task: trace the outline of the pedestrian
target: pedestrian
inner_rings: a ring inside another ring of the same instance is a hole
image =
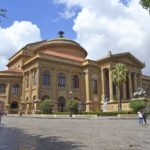
[[[147,124],[147,118],[148,116],[145,110],[143,113],[143,119],[145,124]]]
[[[1,125],[1,120],[3,113],[0,109],[0,123]]]
[[[0,116],[0,125],[1,123],[1,114]]]
[[[139,124],[143,124],[143,114],[141,110],[138,111],[138,116]]]

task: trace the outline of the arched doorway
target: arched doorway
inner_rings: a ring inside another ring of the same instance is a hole
[[[12,102],[11,105],[11,109],[18,109],[18,102]]]
[[[49,99],[51,98],[47,95],[45,95],[42,97],[42,101],[47,100],[45,99]]]
[[[59,97],[58,102],[58,111],[60,112],[64,112],[66,110],[66,106],[65,99],[64,97]]]

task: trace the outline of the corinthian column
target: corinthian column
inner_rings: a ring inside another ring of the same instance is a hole
[[[128,73],[129,79],[129,95],[131,99],[133,96],[132,81],[131,76],[131,72]]]
[[[137,89],[137,75],[138,74],[134,73],[134,93]]]
[[[101,70],[102,82],[102,103],[105,98],[106,92],[105,90],[106,88],[105,82],[105,78],[104,69]]]
[[[113,87],[112,76],[112,72],[110,68],[109,70],[109,90],[110,98],[110,102],[114,101],[113,94]]]
[[[124,81],[123,86],[123,99],[126,100],[127,98],[127,97],[126,84]]]

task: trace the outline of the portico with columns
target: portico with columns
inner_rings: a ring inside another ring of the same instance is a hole
[[[114,105],[114,103],[117,103],[117,91],[116,87],[112,81],[112,68],[114,64],[119,63],[123,63],[127,65],[127,81],[121,85],[121,95],[122,102],[127,102],[131,99],[133,98],[133,93],[140,87],[142,87],[141,76],[142,76],[141,71],[141,70],[144,66],[144,64],[138,60],[132,55],[130,53],[114,54],[114,55],[110,53],[103,59],[98,60],[98,62],[101,67],[101,79],[102,88],[101,99],[101,103],[104,103],[102,102],[107,101],[108,105]],[[109,110],[111,110],[110,108]]]

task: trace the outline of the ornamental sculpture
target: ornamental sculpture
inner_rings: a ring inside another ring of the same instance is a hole
[[[137,98],[146,97],[146,91],[144,89],[139,87],[137,91],[133,93],[134,98]]]

